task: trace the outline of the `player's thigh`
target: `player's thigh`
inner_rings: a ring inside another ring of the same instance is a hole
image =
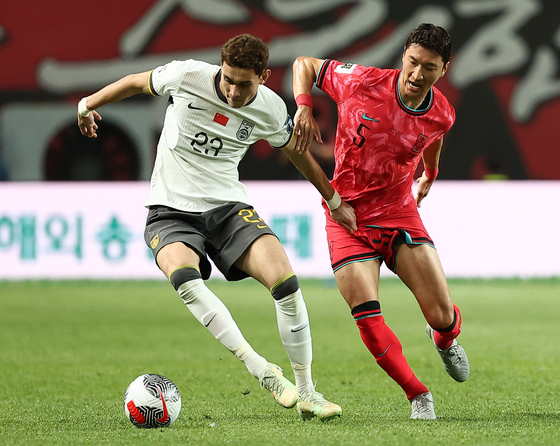
[[[281,278],[292,272],[291,266],[283,248],[277,237],[269,234],[265,234],[257,238],[244,253],[235,263],[236,267],[257,280],[269,289]]]
[[[157,254],[156,261],[160,268],[168,278],[174,270],[185,265],[192,265],[199,269],[200,258],[199,254],[182,242],[173,242],[162,247]]]
[[[437,251],[431,246],[424,244],[415,245],[403,244],[396,247],[397,262],[396,273],[414,294],[426,319],[431,326],[437,328],[443,328],[449,326],[453,321],[453,308],[448,285]]]
[[[335,272],[335,276],[339,290],[351,309],[370,300],[379,300],[378,294],[380,271],[380,261],[376,259],[366,261],[350,263],[339,269]]]

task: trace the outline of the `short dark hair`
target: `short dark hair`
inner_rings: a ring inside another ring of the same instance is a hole
[[[260,39],[249,34],[242,34],[228,40],[222,48],[221,55],[221,62],[233,67],[249,69],[253,69],[258,76],[262,75],[268,61],[269,55],[269,50],[265,43]]]
[[[422,23],[411,32],[406,42],[405,51],[413,44],[417,44],[436,53],[441,56],[445,67],[451,56],[452,39],[444,28],[428,23]]]

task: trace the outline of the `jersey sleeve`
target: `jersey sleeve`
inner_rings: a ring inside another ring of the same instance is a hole
[[[276,95],[277,99],[275,103],[273,116],[274,122],[270,130],[272,130],[266,138],[267,142],[274,148],[282,148],[288,145],[291,139],[293,131],[293,121],[287,110],[287,108],[284,102],[280,97]]]
[[[434,86],[433,88],[435,95],[435,100],[438,106],[437,110],[441,120],[443,129],[443,134],[447,133],[451,128],[454,124],[456,117],[455,109],[449,102],[445,96],[437,89]]]
[[[152,94],[160,96],[176,94],[181,86],[181,83],[184,77],[192,68],[196,63],[196,61],[192,60],[181,61],[175,60],[164,65],[158,67],[153,70],[150,75],[150,87]]]
[[[317,87],[327,94],[337,102],[342,102],[353,94],[363,81],[367,72],[372,68],[350,63],[342,63],[336,60],[326,59],[323,63],[317,76],[316,83]]]

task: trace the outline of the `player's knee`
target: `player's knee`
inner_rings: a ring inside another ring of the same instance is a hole
[[[282,278],[274,284],[271,288],[271,293],[274,299],[278,301],[296,292],[299,288],[299,283],[297,277],[294,273],[290,273]]]

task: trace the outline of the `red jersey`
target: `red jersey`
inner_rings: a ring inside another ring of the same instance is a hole
[[[344,200],[350,203],[354,208],[360,224],[374,224],[386,227],[398,227],[403,218],[411,217],[418,218],[416,203],[411,189],[414,175],[424,149],[441,138],[454,125],[455,111],[440,91],[432,87],[419,109],[410,109],[402,102],[398,85],[401,70],[366,67],[354,64],[344,64],[334,60],[325,60],[316,79],[317,86],[335,100],[338,106],[338,124],[335,145],[335,169],[332,184]]]

